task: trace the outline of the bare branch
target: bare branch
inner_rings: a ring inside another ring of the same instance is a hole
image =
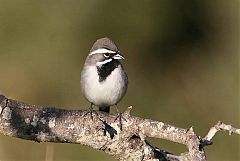
[[[239,134],[240,134],[240,129],[235,128],[230,125],[227,125],[220,121],[218,121],[218,123],[213,126],[209,131],[207,135],[204,137],[203,142],[205,142],[205,145],[207,145],[211,144],[211,141],[212,139],[218,131],[228,131],[230,136],[232,133]]]
[[[194,133],[193,128],[185,129],[176,127],[162,122],[131,116],[129,108],[122,116],[122,131],[120,128],[120,124],[118,120],[116,120],[117,115],[96,111],[92,113],[92,120],[90,114],[85,114],[89,111],[83,110],[67,110],[27,104],[17,101],[9,99],[4,96],[0,96],[0,109],[1,113],[0,124],[0,133],[10,136],[41,142],[75,143],[89,146],[96,149],[101,150],[119,160],[181,160],[202,161],[206,160],[204,151],[201,147],[201,139]],[[152,137],[164,139],[186,145],[188,149],[188,151],[178,156],[157,148],[150,144],[144,139],[147,137]]]

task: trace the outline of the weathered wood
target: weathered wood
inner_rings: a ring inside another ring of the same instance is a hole
[[[122,115],[122,129],[121,131],[119,118],[117,115],[96,111],[93,112],[91,116],[88,110],[70,110],[60,109],[28,104],[6,98],[7,97],[0,95],[0,109],[1,113],[0,124],[0,133],[6,135],[39,142],[73,143],[86,145],[99,150],[102,150],[116,159],[121,160],[191,160],[202,161],[206,160],[203,149],[200,149],[200,140],[194,132],[192,128],[187,129],[179,128],[157,121],[135,117],[130,115],[130,108]],[[174,155],[154,147],[145,141],[145,137],[151,137],[160,138],[186,145],[189,151],[178,156]]]

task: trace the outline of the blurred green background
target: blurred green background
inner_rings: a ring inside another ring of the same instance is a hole
[[[123,64],[129,76],[129,88],[126,95],[119,105],[119,110],[124,111],[128,106],[133,105],[133,114],[141,117],[154,119],[185,128],[193,126],[197,134],[204,137],[211,126],[219,120],[240,128],[239,97],[239,14],[239,0],[144,0],[140,1],[136,0],[127,1],[93,0],[89,1],[77,0],[41,0],[37,1],[27,0],[0,0],[0,92],[11,98],[34,104],[75,109],[82,108],[86,109],[89,105],[81,93],[79,84],[81,68],[90,49],[95,40],[101,37],[108,36],[114,40],[125,57]],[[59,161],[114,160],[103,152],[79,145],[42,143],[37,143],[0,135],[0,161],[14,160],[33,161]],[[230,136],[226,133],[220,132],[214,137],[212,146],[205,148],[208,160],[215,161],[235,161],[240,160],[240,137],[235,135]],[[161,148],[178,154],[186,150],[185,146],[158,139],[150,139],[151,143]]]

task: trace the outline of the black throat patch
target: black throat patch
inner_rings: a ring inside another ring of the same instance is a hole
[[[104,64],[101,66],[97,66],[97,69],[99,77],[99,82],[102,82],[106,80],[106,79],[111,73],[115,68],[117,68],[120,63],[118,60],[114,60],[114,59],[108,63]]]

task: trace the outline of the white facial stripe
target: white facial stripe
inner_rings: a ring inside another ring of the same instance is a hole
[[[113,56],[113,58],[119,60],[120,59],[124,59],[124,57],[122,55],[118,54],[117,54]]]
[[[114,51],[103,48],[99,49],[98,49],[90,53],[89,55],[93,55],[99,53],[117,53]]]
[[[106,60],[101,62],[97,62],[96,65],[99,66],[103,65],[104,64],[108,63],[112,61],[112,59],[108,59]]]

